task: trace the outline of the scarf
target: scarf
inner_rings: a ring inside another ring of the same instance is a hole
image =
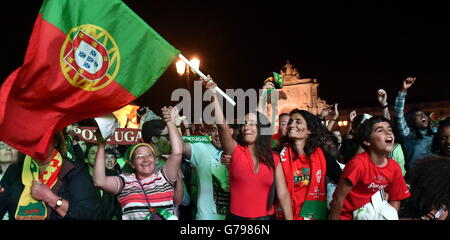
[[[198,142],[205,143],[210,143],[211,141],[211,136],[207,135],[200,135],[196,136],[184,136],[182,137],[184,142],[187,143],[200,143]]]
[[[307,191],[304,202],[299,211],[297,210],[301,207],[293,204],[292,208],[294,213],[294,219],[301,220],[310,220],[308,219],[324,220],[328,218],[327,213],[326,188],[326,161],[322,151],[319,147],[310,155],[311,163],[311,179]],[[294,203],[294,189],[293,164],[295,154],[289,144],[281,151],[280,155],[284,173],[286,178],[288,190],[290,194],[292,203]],[[295,214],[296,212],[300,212],[298,217]]]
[[[34,199],[31,193],[32,182],[37,180],[51,188],[56,184],[58,177],[62,164],[62,157],[59,152],[55,150],[52,156],[52,160],[51,160],[41,176],[39,176],[39,167],[37,163],[28,154],[25,158],[22,173],[22,182],[24,185],[24,189],[20,197],[18,205],[15,216],[15,219],[20,220],[43,220],[47,219],[48,215],[47,208],[44,202]]]

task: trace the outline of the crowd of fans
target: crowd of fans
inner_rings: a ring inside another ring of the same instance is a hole
[[[349,133],[333,129],[339,115],[337,103],[333,108],[326,108],[318,116],[299,108],[279,115],[278,130],[272,135],[262,134],[262,129],[272,126],[265,112],[249,110],[241,124],[226,124],[225,117],[216,97],[213,101],[215,124],[189,124],[180,117],[176,108],[164,107],[159,118],[146,108],[141,113],[142,142],[131,146],[106,144],[99,131],[96,135],[97,144],[85,143],[70,134],[69,130],[56,133],[46,160],[35,160],[0,142],[0,219],[87,219],[110,220],[242,220],[250,219],[269,220],[386,219],[447,220],[450,201],[450,117],[443,116],[437,126],[432,126],[426,109],[414,109],[404,112],[407,93],[417,79],[405,78],[395,99],[394,114],[390,116],[387,93],[381,88],[375,95],[380,103],[380,116],[352,112],[349,119],[351,124]],[[204,80],[205,88],[214,91],[215,83],[210,77]],[[186,136],[206,136],[202,138],[186,138]]]

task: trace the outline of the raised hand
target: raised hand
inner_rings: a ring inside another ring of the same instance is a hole
[[[147,115],[150,113],[148,111],[146,112],[140,116],[141,121],[145,121],[147,119]]]
[[[416,79],[415,77],[408,77],[403,81],[402,90],[407,91],[414,83]]]
[[[94,134],[96,138],[97,142],[97,144],[101,145],[105,145],[105,141],[102,136],[100,129],[99,127],[95,132]]]
[[[0,184],[0,193],[4,192],[5,190]]]
[[[320,116],[321,119],[323,119],[327,116],[328,116],[331,110],[330,110],[328,106],[327,108],[325,108],[321,111]]]
[[[387,105],[387,94],[385,90],[383,89],[379,89],[377,92],[377,99],[381,106],[383,106]]]
[[[337,103],[335,104],[334,105],[334,109],[335,115],[333,119],[337,120],[339,116],[338,107],[338,103]]]
[[[209,76],[208,74],[206,79],[203,79],[203,82],[206,89],[213,90],[215,94],[215,90],[214,89],[217,85],[212,79],[210,75]]]
[[[350,118],[350,122],[354,122],[353,121],[356,116],[357,115],[355,110],[354,109],[351,113],[350,111],[349,120]]]
[[[180,125],[182,121],[181,117],[179,115],[179,111],[177,107],[173,107],[171,106],[169,107],[164,107],[161,109],[162,113],[162,117],[165,122],[171,122],[175,124],[176,126],[180,126]]]
[[[189,122],[188,122],[186,117],[184,116],[182,117],[180,117],[182,123],[187,130],[190,126]]]
[[[276,86],[272,83],[274,82],[266,82],[263,87],[263,89],[274,89],[275,87]]]

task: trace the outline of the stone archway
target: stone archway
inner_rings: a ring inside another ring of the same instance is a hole
[[[287,60],[287,64],[281,69],[280,74],[285,77],[283,88],[279,90],[284,92],[288,98],[285,100],[280,100],[278,107],[278,115],[282,113],[288,113],[292,110],[296,108],[303,110],[307,110],[313,114],[320,114],[321,111],[329,105],[326,102],[318,97],[318,88],[319,84],[316,79],[306,78],[300,78],[299,70],[292,65]],[[278,129],[278,116],[276,116],[275,129]],[[272,113],[268,111],[269,116],[270,118]]]

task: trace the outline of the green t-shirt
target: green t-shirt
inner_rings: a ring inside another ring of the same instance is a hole
[[[198,184],[197,209],[196,220],[224,220],[228,211],[229,203],[229,184],[228,169],[220,163],[220,158],[223,151],[219,150],[209,143],[191,143],[191,156],[189,161],[196,170],[198,177]]]
[[[392,151],[388,154],[388,157],[392,158],[394,160],[400,165],[402,173],[402,176],[405,176],[406,172],[405,168],[404,167],[405,163],[405,159],[403,151],[401,145],[397,143],[395,143],[395,144]]]

